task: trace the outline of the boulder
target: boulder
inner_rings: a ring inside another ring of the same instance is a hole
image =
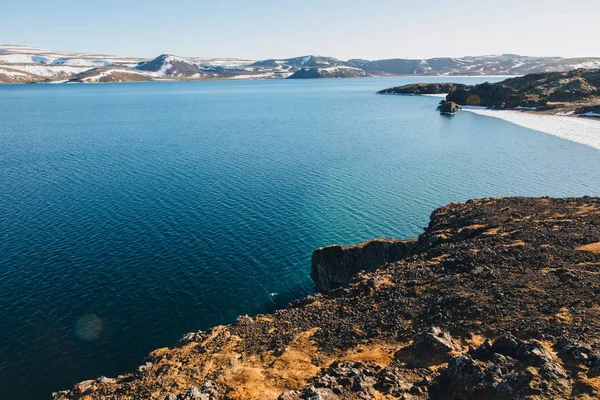
[[[439,106],[438,109],[442,115],[455,115],[458,110],[462,109],[462,107],[452,101],[442,101]]]
[[[449,333],[443,331],[437,327],[431,327],[428,331],[419,334],[414,337],[412,346],[415,356],[425,358],[445,355],[453,351],[456,351],[460,349],[460,345],[453,340]]]
[[[567,398],[572,390],[567,374],[559,361],[539,342],[535,340],[524,341],[512,336],[502,336],[492,343],[487,341],[478,348],[471,350],[468,355],[461,355],[453,358],[441,372],[432,385],[430,392],[433,399],[441,399],[446,398],[447,393],[454,393],[454,398],[467,399],[503,399],[522,398],[530,396],[539,396],[535,398]]]

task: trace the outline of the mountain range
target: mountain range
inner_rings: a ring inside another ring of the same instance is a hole
[[[520,75],[538,72],[565,71],[581,68],[600,68],[600,58],[530,57],[510,54],[453,58],[407,59],[400,58],[377,60],[354,59],[343,61],[334,58],[310,55],[284,59],[250,60],[231,58],[213,58],[183,57],[167,54],[163,54],[153,59],[58,51],[15,45],[0,45],[0,83],[83,83],[169,80],[262,79],[283,79],[336,78],[405,75],[455,76]]]

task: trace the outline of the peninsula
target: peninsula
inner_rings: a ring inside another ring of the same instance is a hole
[[[464,106],[471,106],[502,110],[522,110],[570,113],[589,116],[600,116],[600,69],[579,69],[566,72],[550,72],[529,74],[521,77],[511,78],[495,83],[485,83],[474,85],[470,85],[451,83],[418,83],[380,90],[377,94],[447,94],[445,100]]]
[[[173,347],[154,350],[135,371],[112,378],[102,377],[76,384],[71,390],[55,393],[53,399],[147,399],[170,400],[197,399],[446,399],[451,392],[454,399],[592,399],[600,396],[600,198],[489,198],[449,204],[434,211],[428,225],[418,238],[409,240],[377,239],[353,247],[331,246],[314,251],[311,274],[319,292],[270,315],[240,316],[235,324],[187,334]]]

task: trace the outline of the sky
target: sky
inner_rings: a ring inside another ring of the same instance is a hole
[[[519,0],[453,1],[405,0],[302,0],[227,0],[193,1],[171,0],[120,1],[42,0],[0,0],[0,44],[19,44],[58,50],[89,52],[127,56],[152,57],[165,53],[183,56],[214,57],[233,57],[249,59],[284,58],[310,54],[335,57],[341,59],[360,58],[367,59],[452,57],[508,53],[533,56],[600,57],[600,0]]]

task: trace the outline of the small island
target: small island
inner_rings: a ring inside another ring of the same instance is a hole
[[[442,115],[455,115],[457,111],[461,110],[462,108],[461,106],[452,101],[441,100],[440,105],[439,104],[438,109]]]

